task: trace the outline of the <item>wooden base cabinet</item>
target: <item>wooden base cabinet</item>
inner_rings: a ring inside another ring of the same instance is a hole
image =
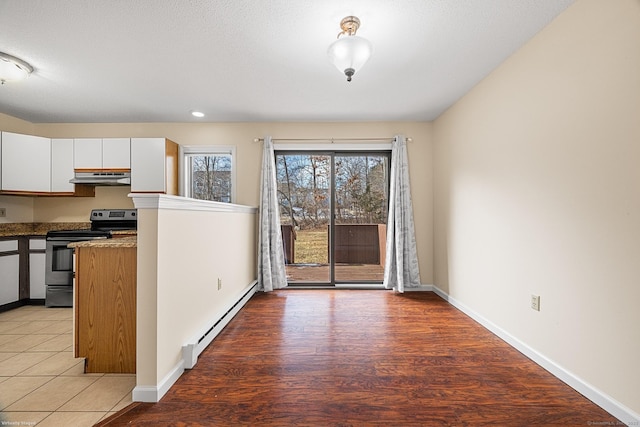
[[[136,248],[106,247],[76,247],[76,278],[74,307],[75,315],[75,357],[85,357],[85,373],[136,373]]]

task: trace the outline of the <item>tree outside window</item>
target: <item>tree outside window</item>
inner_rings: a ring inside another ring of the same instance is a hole
[[[191,179],[191,197],[198,199],[230,203],[232,186],[231,177],[231,171],[232,163],[230,155],[221,154],[217,155],[194,155],[190,156]]]
[[[207,147],[184,147],[184,195],[196,199],[228,203],[234,203],[235,181],[234,161],[233,157],[234,151],[233,147],[222,147],[211,146]]]

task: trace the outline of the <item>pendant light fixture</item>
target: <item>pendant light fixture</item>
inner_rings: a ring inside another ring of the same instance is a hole
[[[347,77],[347,81],[351,82],[353,74],[361,69],[363,65],[367,62],[373,50],[372,44],[366,39],[356,35],[356,33],[360,25],[360,20],[354,16],[347,16],[339,23],[342,30],[338,35],[338,39],[331,44],[328,49],[328,54],[329,58],[339,71],[344,73]]]
[[[0,84],[5,84],[6,81],[13,81],[25,79],[27,77],[33,72],[33,67],[26,62],[20,59],[6,53],[0,52]]]

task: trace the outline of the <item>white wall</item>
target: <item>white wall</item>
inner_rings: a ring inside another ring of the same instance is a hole
[[[637,363],[640,352],[640,196],[640,2],[636,0],[579,0],[434,123],[435,205],[435,284],[456,300],[622,406],[640,414],[640,370]],[[530,294],[541,295],[541,312],[530,309]]]
[[[28,222],[26,223],[34,222],[34,198],[18,196],[0,196],[0,207],[5,209],[6,217],[0,218],[0,223],[19,223]]]
[[[263,146],[253,140],[268,135],[277,138],[362,138],[391,137],[397,134],[402,134],[413,139],[408,146],[416,234],[419,261],[422,283],[433,284],[433,229],[432,158],[431,123],[411,122],[364,122],[360,123],[103,123],[77,124],[35,124],[35,133],[54,138],[92,137],[166,137],[182,145],[236,145],[237,165],[237,203],[256,207],[259,197],[259,178]],[[126,196],[126,190],[98,188],[94,200],[84,200],[80,198],[39,198],[35,200],[34,215],[37,221],[85,221],[93,207],[127,207],[130,201]]]
[[[151,395],[162,395],[182,371],[182,347],[200,336],[241,297],[245,290],[256,278],[256,209],[213,202],[198,201],[171,196],[139,195],[133,197],[139,216],[138,242],[137,313],[137,386],[133,396],[146,396],[151,389]],[[222,284],[218,288],[218,278]],[[149,207],[154,204],[159,208]]]
[[[102,209],[106,208],[117,209],[129,209],[133,208],[133,202],[127,197],[131,190],[129,186],[100,186],[95,188],[95,197],[36,197],[33,202],[34,210],[34,222],[88,222],[90,213],[92,209]]]
[[[33,123],[22,120],[2,113],[0,113],[0,130],[10,132],[28,134],[36,135],[35,125]]]

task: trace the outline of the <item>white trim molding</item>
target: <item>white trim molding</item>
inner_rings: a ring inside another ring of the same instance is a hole
[[[254,214],[258,212],[257,207],[211,201],[208,201],[178,196],[160,194],[140,193],[130,193],[128,196],[133,199],[133,202],[136,209],[180,210],[234,213],[245,213]]]
[[[599,406],[625,424],[631,426],[640,426],[640,415],[607,394],[593,386],[536,350],[521,341],[461,302],[450,296],[436,286],[432,286],[433,292],[493,333],[537,364]]]
[[[183,364],[186,369],[192,369],[195,365],[200,354],[224,328],[244,306],[257,291],[258,286],[257,279],[251,283],[236,296],[235,302],[224,308],[214,315],[210,321],[203,327],[199,333],[194,336],[182,347],[183,357]]]
[[[157,403],[167,392],[179,378],[185,370],[184,365],[184,361],[181,360],[160,382],[157,386],[143,386],[137,385],[132,392],[132,400],[135,402],[144,402]]]
[[[424,292],[433,291],[433,285],[425,284],[421,284],[421,285],[414,287],[409,287],[405,286],[404,288],[404,292]],[[394,286],[393,290],[397,292],[397,290]]]

